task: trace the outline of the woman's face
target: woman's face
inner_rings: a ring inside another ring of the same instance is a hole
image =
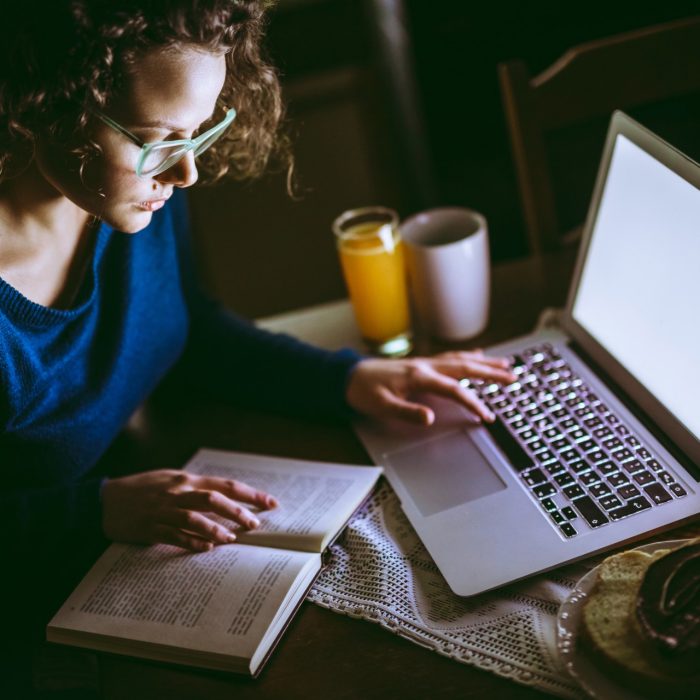
[[[139,231],[149,224],[153,211],[159,209],[172,194],[174,187],[188,187],[197,181],[197,173],[194,158],[191,152],[167,171],[151,177],[139,178],[134,171],[141,149],[126,137],[105,124],[97,122],[93,138],[102,149],[103,157],[88,167],[85,179],[89,186],[83,184],[77,170],[76,156],[67,155],[66,150],[40,145],[37,151],[37,163],[40,173],[58,192],[89,213],[102,219],[119,230],[131,233]],[[224,56],[189,48],[153,49],[133,65],[124,94],[109,105],[108,115],[144,142],[189,138],[211,116],[224,83],[226,71]]]

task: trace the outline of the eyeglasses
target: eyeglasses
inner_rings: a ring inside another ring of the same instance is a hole
[[[236,110],[232,108],[227,110],[224,119],[210,129],[193,139],[185,139],[161,141],[146,143],[106,115],[98,111],[94,114],[106,124],[129,139],[141,149],[135,168],[136,175],[140,178],[151,177],[161,173],[170,168],[183,158],[188,152],[193,151],[195,157],[201,154],[220,138],[233,121],[236,115]]]

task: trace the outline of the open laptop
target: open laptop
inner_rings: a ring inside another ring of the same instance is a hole
[[[462,596],[472,595],[649,535],[697,517],[700,512],[700,360],[700,166],[622,113],[616,111],[611,122],[560,332],[544,331],[490,348],[488,354],[512,356],[519,381],[506,387],[476,381],[471,383],[499,418],[493,426],[475,425],[466,410],[446,400],[430,398],[439,420],[428,431],[369,422],[357,423],[357,432],[375,462],[382,465],[408,517],[453,591]]]

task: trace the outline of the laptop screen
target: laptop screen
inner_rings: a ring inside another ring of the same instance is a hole
[[[700,439],[700,412],[697,407],[700,388],[698,306],[700,302],[700,191],[624,136],[618,133],[590,241],[587,255],[572,308],[572,318],[630,373],[696,437]]]

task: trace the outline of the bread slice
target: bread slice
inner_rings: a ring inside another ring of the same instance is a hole
[[[581,640],[585,648],[606,673],[626,687],[633,689],[643,697],[685,698],[700,697],[700,675],[689,677],[680,676],[639,633],[639,627],[635,623],[635,613],[638,590],[648,566],[671,550],[659,550],[651,554],[634,550],[617,554],[607,558],[600,566],[596,583],[583,608]]]

